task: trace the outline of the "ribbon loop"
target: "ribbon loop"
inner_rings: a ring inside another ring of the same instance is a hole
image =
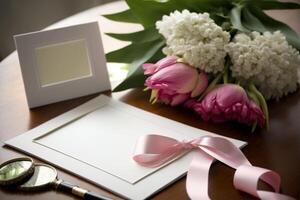
[[[171,159],[177,156],[185,150],[184,145],[180,142],[172,138],[167,137],[159,135],[146,135],[139,138],[135,148],[135,150],[133,158],[136,162],[143,166],[150,167],[156,167],[161,165],[165,163]]]
[[[238,148],[232,143],[228,140],[220,137],[204,136],[200,144],[200,148],[208,154],[227,165],[233,168],[236,168],[241,165],[251,165],[247,158],[244,155],[239,148]]]
[[[280,188],[280,176],[276,173],[270,170],[258,167],[246,165],[241,165],[243,166],[238,167],[235,173],[234,178],[234,185],[236,189],[246,192],[255,196],[262,199],[282,199],[275,195],[274,193],[270,192],[261,191],[257,190],[259,180],[261,179],[262,180],[273,188],[276,193],[278,193]]]

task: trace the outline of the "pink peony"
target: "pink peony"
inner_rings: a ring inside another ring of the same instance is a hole
[[[196,68],[195,68],[183,63],[177,62],[177,57],[169,56],[159,61],[155,64],[145,63],[143,66],[145,75],[152,75],[148,77],[145,83],[148,89],[152,89],[151,100],[161,102],[175,106],[181,104],[186,101],[190,97],[195,97],[200,95],[207,87],[208,83],[208,79],[207,75],[203,72],[199,74]]]
[[[257,122],[260,127],[264,127],[265,123],[265,118],[263,113],[259,106],[249,99],[244,89],[238,85],[234,84],[224,84],[218,86],[207,94],[201,102],[193,101],[188,102],[186,105],[194,109],[197,113],[201,115],[202,119],[206,121],[211,120],[215,122],[233,121],[237,121],[246,124],[251,125]]]

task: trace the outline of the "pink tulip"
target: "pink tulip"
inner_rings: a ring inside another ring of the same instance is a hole
[[[259,127],[264,127],[265,122],[265,118],[263,113],[259,106],[251,100],[248,97],[244,89],[238,85],[234,84],[224,84],[218,86],[207,94],[201,102],[193,101],[188,102],[186,105],[194,109],[197,113],[201,115],[202,119],[206,121],[211,120],[215,122],[233,121],[237,121],[246,124],[251,125],[257,122],[261,126]]]
[[[166,57],[162,59],[156,63],[155,64],[149,63],[147,63],[143,64],[144,74],[147,75],[151,75],[163,68],[166,67],[167,67],[176,63],[177,63],[177,59],[179,59],[175,56],[169,56],[167,57]]]
[[[175,106],[181,104],[186,101],[190,97],[195,97],[200,95],[206,88],[208,84],[208,79],[207,75],[203,72],[199,74],[196,68],[195,68],[183,63],[177,62],[177,57],[171,56],[163,59],[154,64],[145,63],[143,66],[145,75],[152,75],[148,77],[145,83],[148,89],[152,89],[152,96],[150,100],[161,102]]]

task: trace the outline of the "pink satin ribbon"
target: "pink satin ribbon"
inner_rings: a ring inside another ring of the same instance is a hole
[[[218,160],[232,168],[236,169],[233,183],[235,188],[252,195],[260,199],[269,200],[294,200],[294,198],[281,194],[279,194],[280,186],[280,177],[277,173],[267,169],[253,166],[251,164],[244,155],[239,148],[238,148],[227,139],[219,137],[205,136],[188,141],[178,141],[172,138],[159,135],[146,135],[139,138],[135,150],[133,158],[138,164],[148,167],[156,167],[161,165],[185,152],[193,150],[197,150],[196,154],[191,163],[187,174],[186,187],[189,197],[194,200],[203,200],[210,199],[208,193],[208,184],[210,167],[214,159]],[[261,180],[268,184],[273,188],[275,192],[264,191],[257,189],[258,181]]]

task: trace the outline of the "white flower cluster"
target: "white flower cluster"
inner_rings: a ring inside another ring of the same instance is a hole
[[[273,33],[267,32],[261,35],[259,32],[253,32],[249,34],[241,33],[237,34],[231,43],[227,44],[225,48],[231,58],[233,65],[231,69],[233,76],[248,82],[252,81],[263,94],[266,99],[276,98],[277,99],[291,92],[294,92],[297,88],[298,76],[298,72],[300,64],[300,59],[299,52],[289,45],[284,35],[281,32],[277,31]]]
[[[183,61],[206,72],[211,73],[209,72],[216,73],[222,71],[224,67],[224,60],[226,53],[223,45],[228,44],[230,37],[229,33],[225,31],[219,26],[210,18],[208,13],[199,14],[197,13],[192,13],[187,10],[183,10],[182,12],[176,11],[167,16],[163,16],[162,20],[156,22],[156,26],[159,31],[166,39],[167,46],[162,51],[167,55],[175,55],[182,58]]]

